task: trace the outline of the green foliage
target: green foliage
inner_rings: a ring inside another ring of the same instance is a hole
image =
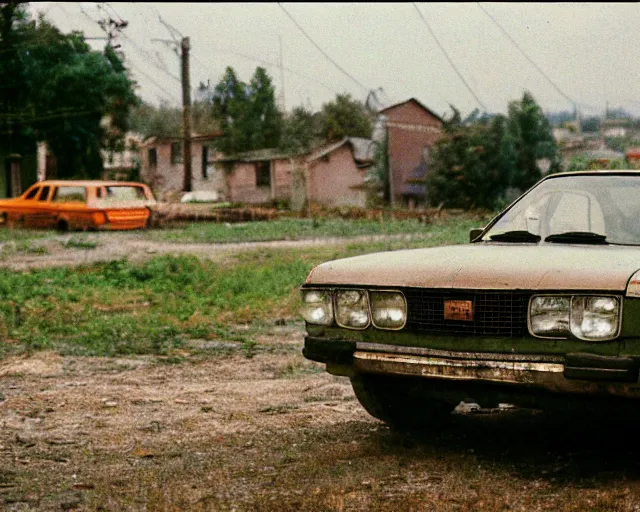
[[[282,116],[277,108],[275,100],[275,91],[270,78],[263,68],[258,67],[248,85],[239,79],[232,67],[227,67],[225,74],[214,90],[212,112],[213,118],[219,125],[224,135],[217,143],[218,149],[227,154],[233,154],[252,150],[277,147],[279,143],[282,126]]]
[[[293,155],[300,154],[307,152],[315,145],[319,142],[319,137],[318,116],[302,106],[293,108],[292,112],[284,117],[279,147],[283,150]]]
[[[631,136],[627,136],[623,137],[605,137],[605,143],[607,147],[615,151],[621,152],[625,152],[627,149],[640,146],[640,141],[637,137]]]
[[[581,120],[581,128],[583,132],[592,133],[600,132],[601,122],[600,118],[592,116]]]
[[[556,145],[551,132],[551,128],[541,109],[529,92],[525,92],[521,101],[514,101],[509,104],[509,125],[510,131],[514,138],[517,157],[516,164],[510,185],[522,191],[527,190],[543,177],[537,164],[537,160],[545,158],[551,160],[553,169],[559,166],[559,162]]]
[[[92,178],[100,177],[103,170],[100,149],[118,149],[128,128],[128,111],[139,102],[134,92],[134,84],[123,64],[123,57],[110,47],[102,54],[91,49],[80,32],[63,34],[41,16],[37,23],[30,21],[23,5],[8,3],[0,6],[0,82],[9,86],[0,88],[0,131],[14,138],[27,138],[46,141],[57,159],[57,178],[81,177]]]
[[[370,188],[368,192],[368,205],[371,207],[378,207],[382,205],[388,204],[390,196],[389,177],[389,144],[388,135],[386,132],[384,139],[376,145],[374,153],[374,164],[369,170],[365,179]]]
[[[373,127],[373,121],[371,115],[362,102],[352,99],[351,94],[338,94],[334,100],[323,105],[321,112],[321,130],[320,134],[323,139],[329,142],[338,141],[346,137],[354,137],[371,138]]]
[[[467,125],[462,123],[459,113],[454,109],[454,113],[451,119],[444,123],[444,137],[436,143],[433,149],[433,167],[427,181],[428,195],[434,204],[444,203],[446,207],[469,208],[478,207],[492,209],[502,197],[511,178],[516,160],[515,145],[507,125],[507,119],[503,116],[496,116],[491,119]]]
[[[160,138],[179,137],[182,131],[182,113],[179,108],[170,106],[167,102],[162,102],[158,107],[144,102],[132,111],[130,116],[131,130],[146,137],[156,136]]]
[[[610,169],[625,169],[629,168],[629,165],[625,159],[619,159],[610,161],[606,166],[596,160],[583,156],[575,156],[570,161],[566,171],[569,172],[575,172],[587,170]]]
[[[542,159],[550,160],[550,172],[557,172],[560,168],[560,162],[550,126],[530,93],[525,93],[521,101],[509,103],[509,116],[472,116],[463,121],[458,111],[452,107],[453,115],[443,125],[444,136],[433,146],[431,172],[427,179],[428,196],[433,205],[442,204],[447,207],[470,208],[479,207],[491,209],[503,202],[509,188],[524,190],[537,182],[543,176],[537,162]]]
[[[182,136],[183,114],[181,108],[172,106],[167,102],[161,102],[159,106],[143,103],[130,112],[130,129],[146,137],[175,138]],[[210,134],[218,129],[217,123],[213,120],[212,105],[204,101],[195,101],[191,107],[193,132],[200,134]]]

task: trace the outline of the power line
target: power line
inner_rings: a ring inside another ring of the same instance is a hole
[[[366,87],[350,74],[345,70],[328,55],[307,33],[284,7],[281,3],[277,3],[289,18],[299,29],[312,44],[335,66],[346,76],[359,86],[364,90],[368,92],[371,88]]]
[[[150,59],[149,63],[164,73],[171,78],[179,82],[180,82],[180,78],[174,75],[167,70],[157,64],[153,62],[153,58],[150,53],[142,48],[132,39],[128,35],[121,33],[122,36],[133,45],[134,48],[137,49],[140,54],[144,56],[145,55]]]
[[[483,108],[485,112],[488,110],[464,78],[458,69],[453,62],[444,48],[439,41],[428,22],[414,1],[413,5],[420,16],[422,20],[428,29],[431,35],[440,49],[443,53],[454,70],[467,89],[472,95],[478,104]]]
[[[266,66],[273,67],[279,67],[279,64],[275,63],[239,52],[227,49],[215,48],[215,47],[211,50],[237,56],[249,60],[260,63]],[[330,92],[337,93],[336,89],[331,87],[308,76],[286,66],[282,66],[284,70],[308,81],[318,84]]]
[[[514,39],[498,22],[478,1],[477,5],[491,20],[510,41],[520,52],[539,72],[554,88],[556,91],[568,101],[574,105],[577,103],[561,90],[557,85],[527,54]]]
[[[172,97],[175,101],[179,103],[181,101],[177,97],[155,81],[152,77],[142,70],[143,69],[138,68],[137,71],[144,75],[145,77],[159,89],[166,93],[168,95]]]
[[[140,73],[144,76],[154,85],[160,90],[167,94],[169,98],[173,98],[174,101],[179,101],[174,94],[170,92],[165,88],[157,82],[156,83],[155,79],[145,72],[139,67],[135,70]],[[99,23],[86,13],[80,4],[78,4],[81,12],[90,20],[95,23]]]

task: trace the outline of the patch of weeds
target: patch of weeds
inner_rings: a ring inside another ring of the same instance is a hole
[[[30,240],[10,240],[3,244],[0,250],[0,256],[5,258],[14,254],[32,254],[39,255],[48,254],[48,249],[41,245],[33,245]]]
[[[157,363],[167,365],[177,365],[182,364],[189,361],[189,359],[182,355],[168,355],[170,356],[160,357],[156,359]]]
[[[79,237],[73,236],[65,241],[60,241],[61,245],[65,248],[86,249],[94,249],[99,245],[96,241],[88,239],[85,237]]]
[[[294,377],[297,375],[304,375],[324,373],[324,368],[306,361],[298,362],[290,363],[278,369],[275,373],[276,378],[289,378]]]
[[[258,410],[259,413],[270,414],[281,414],[286,413],[290,411],[299,409],[299,406],[290,404],[285,404],[283,405],[273,406],[269,406],[262,408]]]
[[[243,350],[246,358],[253,358],[256,353],[257,342],[248,339],[243,342]]]

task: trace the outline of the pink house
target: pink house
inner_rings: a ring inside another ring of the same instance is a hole
[[[253,204],[261,204],[277,201],[289,201],[298,205],[306,201],[331,206],[365,207],[367,199],[366,175],[373,164],[376,145],[383,140],[374,136],[374,140],[351,137],[318,148],[305,155],[289,155],[277,149],[264,149],[226,156],[214,150],[215,140],[222,135],[218,132],[210,135],[194,135],[192,139],[192,190],[215,192],[220,200]],[[427,151],[440,136],[442,129],[442,119],[415,99],[411,99],[380,111],[377,124],[387,134],[389,146],[390,188],[392,203],[413,205],[424,201],[424,178],[428,170],[425,164]],[[141,144],[141,176],[161,198],[173,194],[179,194],[182,189],[184,175],[181,139],[150,139]]]
[[[140,169],[141,179],[150,185],[157,197],[163,198],[183,191],[184,177],[183,148],[181,138],[163,138],[151,137],[143,142],[140,146],[140,157],[141,165]],[[192,172],[192,190],[215,192],[221,200],[226,197],[225,173],[215,165],[217,155],[214,145],[215,140],[222,135],[218,132],[213,134],[203,135],[193,134],[191,146]]]
[[[216,165],[225,170],[227,197],[228,201],[257,204],[290,199],[291,195],[291,189],[293,165],[289,156],[276,149],[264,149],[247,152],[226,157],[221,155],[215,160]]]
[[[312,152],[307,159],[306,193],[309,201],[331,206],[347,206],[364,207],[366,203],[365,177],[373,162],[373,156],[375,148],[374,142],[369,139],[347,137],[340,141]]]

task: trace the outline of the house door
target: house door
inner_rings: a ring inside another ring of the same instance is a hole
[[[4,189],[2,192],[2,197],[11,197],[12,184],[11,175],[11,167],[9,159],[4,159]]]
[[[21,174],[21,159],[19,155],[13,155],[5,160],[6,186],[6,190],[5,192],[7,197],[17,197],[22,193]]]

